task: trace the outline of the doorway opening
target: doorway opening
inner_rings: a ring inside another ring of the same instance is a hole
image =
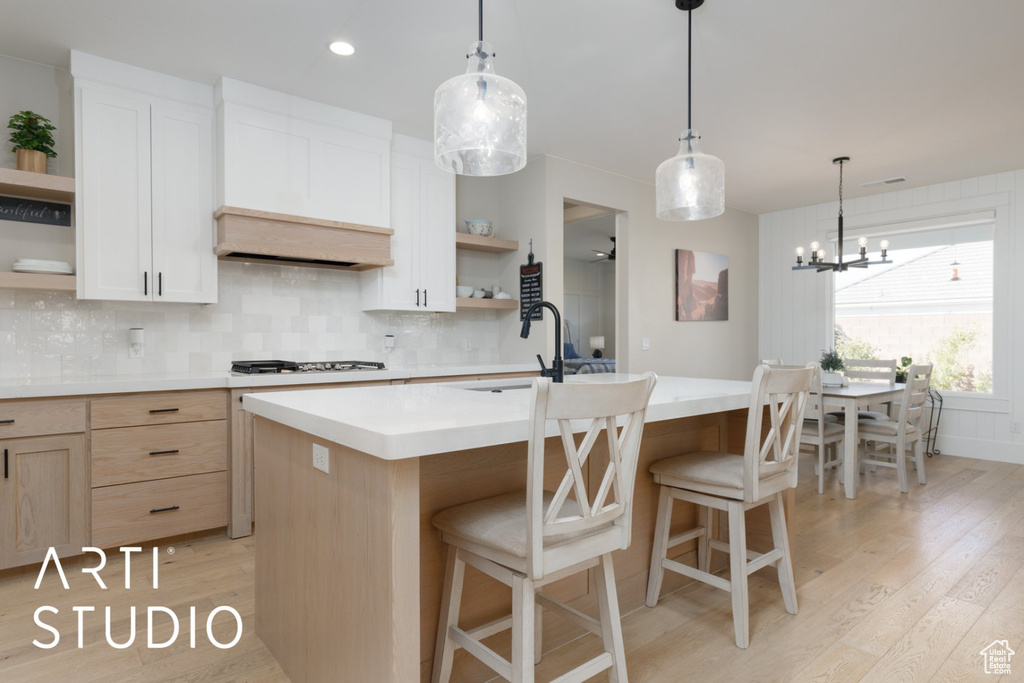
[[[620,253],[617,225],[623,212],[616,209],[563,199],[563,315],[566,374],[582,374],[600,372],[615,372],[618,341],[618,304],[617,264]]]

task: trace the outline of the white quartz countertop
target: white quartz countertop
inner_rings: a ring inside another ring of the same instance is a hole
[[[523,378],[488,381],[312,390],[248,395],[243,398],[244,408],[258,415],[324,439],[388,460],[406,459],[439,453],[524,441],[528,436],[531,380]],[[660,377],[651,399],[646,417],[649,422],[701,415],[749,407],[750,382],[676,377]],[[567,382],[603,383],[636,379],[638,375],[610,373],[566,377]],[[501,388],[501,393],[477,390],[490,387]]]
[[[482,375],[537,371],[537,363],[511,363],[511,364],[394,366],[384,370],[270,374],[249,375],[227,372],[174,373],[94,376],[86,377],[14,379],[0,379],[0,399],[58,397],[99,394],[208,389],[229,389],[356,382],[401,380],[428,377],[449,377],[467,375]]]

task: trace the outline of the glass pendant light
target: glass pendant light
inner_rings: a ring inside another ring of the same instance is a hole
[[[675,0],[676,7],[687,12],[688,26],[687,130],[681,136],[679,154],[659,165],[656,175],[656,212],[659,219],[676,221],[699,220],[721,215],[724,211],[724,164],[720,159],[702,152],[699,147],[699,134],[692,126],[691,106],[692,76],[692,11],[702,5],[705,0]]]
[[[475,176],[494,176],[512,173],[523,168],[526,163],[527,139],[527,105],[524,90],[510,79],[495,74],[491,60],[494,56],[491,45],[483,41],[483,0],[479,0],[479,24],[478,41],[470,44],[467,71],[448,80],[436,89],[434,100],[434,125],[435,161],[439,167],[457,174]]]

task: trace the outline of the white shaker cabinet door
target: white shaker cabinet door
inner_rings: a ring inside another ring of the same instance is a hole
[[[390,206],[391,226],[394,231],[390,244],[391,255],[394,265],[364,273],[364,308],[388,310],[422,310],[422,287],[419,283],[418,233],[419,229],[419,165],[417,159],[401,154],[393,154],[391,158],[390,183]]]
[[[420,161],[420,202],[419,206],[420,214],[419,244],[420,272],[419,281],[424,290],[424,305],[427,310],[442,312],[455,312],[455,175],[441,169],[431,160]]]
[[[85,299],[148,300],[152,298],[151,256],[152,252],[151,201],[150,103],[144,98],[115,88],[92,88],[83,86],[80,91],[79,107],[76,219],[79,244],[78,273],[78,296]]]
[[[214,114],[212,110],[168,102],[154,102],[152,108],[152,194],[154,299],[158,301],[212,303],[217,301],[217,260],[213,250],[215,234],[213,187]]]

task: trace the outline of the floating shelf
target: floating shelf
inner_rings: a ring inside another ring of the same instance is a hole
[[[0,272],[0,289],[13,289],[47,291],[76,291],[76,279],[75,275],[42,274],[7,272]]]
[[[508,310],[519,308],[519,302],[513,299],[496,299],[474,298],[456,298],[456,308],[470,308],[485,309]]]
[[[466,250],[478,251],[496,253],[517,251],[519,247],[518,241],[502,239],[493,237],[485,237],[464,233],[456,232],[456,248]]]
[[[75,196],[75,182],[74,178],[22,171],[6,168],[0,168],[0,195],[67,203],[73,203]]]

